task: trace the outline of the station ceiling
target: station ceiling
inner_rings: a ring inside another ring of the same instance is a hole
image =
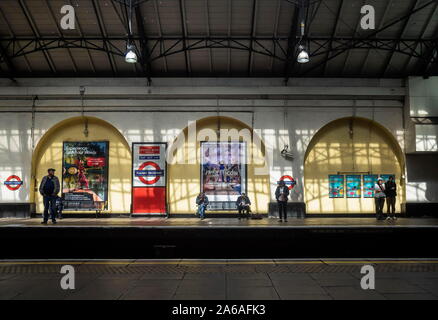
[[[371,77],[396,78],[414,75],[429,76],[438,74],[438,1],[432,0],[197,0],[0,0],[0,77],[148,77],[264,77]],[[374,30],[363,30],[360,25],[361,16],[360,9],[365,4],[374,6],[376,19]],[[66,3],[75,9],[75,30],[63,30],[60,24],[63,14],[59,11]],[[128,36],[136,47],[140,58],[137,64],[127,64],[124,59]],[[310,55],[310,62],[302,65],[296,62],[299,44],[303,44]],[[305,19],[305,37],[301,37],[300,22]],[[128,16],[133,17],[130,35]],[[132,1],[132,15],[129,10],[129,1]]]

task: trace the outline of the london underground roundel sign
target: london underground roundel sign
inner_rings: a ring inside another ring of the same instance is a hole
[[[292,176],[288,175],[285,175],[280,178],[280,181],[284,181],[286,186],[288,186],[288,189],[291,190],[293,189],[296,184],[296,182],[294,178]]]
[[[15,175],[12,175],[8,177],[4,183],[7,188],[12,191],[16,191],[17,190],[22,186],[23,182],[19,177]]]
[[[147,162],[142,163],[136,171],[136,175],[141,182],[147,185],[152,185],[158,182],[160,178],[163,174],[163,171],[157,163],[151,161],[147,161]]]

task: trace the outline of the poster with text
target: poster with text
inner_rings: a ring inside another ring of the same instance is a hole
[[[363,175],[363,178],[364,198],[374,198],[374,187],[377,182],[378,176],[376,175]]]
[[[108,159],[109,141],[98,141],[96,142],[63,142],[63,164],[62,187],[62,195],[64,202],[64,210],[95,210],[97,206],[101,209],[107,209],[108,187]]]
[[[344,198],[344,176],[342,175],[329,175],[329,197],[332,198]]]
[[[359,175],[347,175],[346,178],[346,188],[347,198],[360,198],[361,196],[361,176]]]
[[[205,192],[210,201],[236,202],[237,198],[242,192],[246,192],[246,143],[242,142],[201,142],[201,191]]]
[[[395,174],[382,174],[381,173],[380,178],[382,178],[384,183],[385,183],[390,179],[388,178],[393,177],[395,181]]]
[[[167,144],[162,142],[133,142],[132,147],[132,209],[131,213],[135,215],[145,214],[148,215],[162,215],[167,213],[166,202],[166,148]]]
[[[166,183],[165,175],[166,159],[165,157],[166,147],[165,143],[133,143],[133,187],[164,187]]]

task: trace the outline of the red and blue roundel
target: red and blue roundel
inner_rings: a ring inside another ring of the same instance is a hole
[[[15,175],[12,175],[8,177],[4,183],[7,188],[12,191],[16,191],[17,190],[22,186],[23,182],[19,177]]]
[[[294,178],[289,175],[285,175],[280,178],[280,181],[284,181],[285,185],[289,187],[287,188],[290,190],[292,190],[296,184],[296,182]]]

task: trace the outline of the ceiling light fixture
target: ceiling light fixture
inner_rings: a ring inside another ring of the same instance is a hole
[[[125,55],[125,62],[128,63],[137,63],[138,59],[138,56],[136,52],[136,48],[132,40],[132,13],[133,5],[132,0],[128,0],[130,1],[126,4],[129,5],[129,12],[127,13],[128,19],[128,30],[127,49]]]
[[[308,63],[310,59],[309,60],[309,55],[307,51],[305,50],[304,46],[300,45],[299,48],[299,53],[297,57],[297,62],[300,63],[305,64],[303,63]]]
[[[130,63],[137,63],[138,58],[136,53],[135,50],[135,46],[131,44],[128,44],[127,46],[127,50],[125,54],[125,62]]]

